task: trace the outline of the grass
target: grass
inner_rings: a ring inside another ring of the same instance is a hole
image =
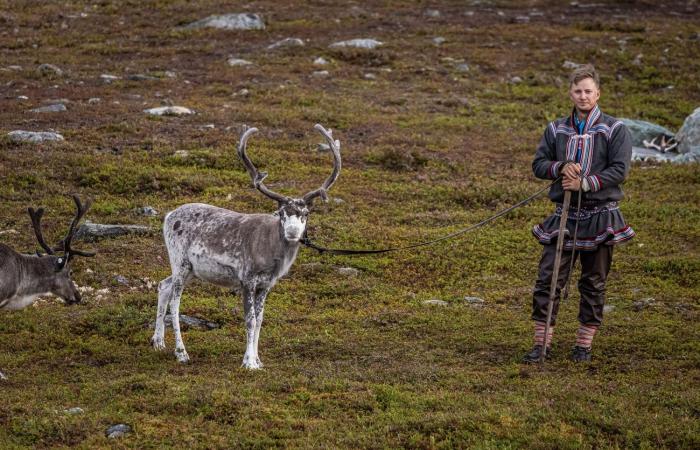
[[[331,155],[316,152],[315,122],[331,127],[342,144],[343,171],[329,195],[343,200],[315,207],[309,231],[321,245],[356,248],[393,246],[434,238],[475,223],[542,187],[529,170],[534,148],[547,122],[568,112],[564,60],[594,62],[603,75],[602,110],[616,116],[652,120],[675,131],[700,102],[696,29],[685,4],[610,3],[611,13],[555,3],[482,2],[472,5],[446,0],[427,6],[399,0],[353,8],[339,2],[255,2],[246,11],[262,13],[268,24],[266,31],[183,31],[175,27],[214,13],[245,11],[240,5],[178,0],[169,2],[74,2],[64,5],[18,1],[0,16],[1,66],[18,65],[23,69],[0,71],[5,106],[0,109],[0,233],[0,241],[26,253],[36,249],[25,210],[30,205],[46,206],[45,234],[53,240],[63,234],[74,205],[66,194],[76,192],[95,201],[87,217],[94,222],[149,224],[155,232],[81,245],[98,250],[96,258],[75,260],[75,282],[109,293],[87,295],[83,304],[66,308],[55,299],[0,316],[0,369],[10,378],[0,384],[0,448],[151,448],[170,447],[215,448],[698,448],[700,359],[699,307],[700,177],[695,166],[634,164],[622,210],[639,235],[628,245],[617,249],[608,287],[609,312],[595,342],[594,362],[578,366],[566,360],[577,325],[577,293],[562,307],[552,361],[543,368],[520,365],[519,358],[531,345],[530,303],[540,247],[528,231],[553,209],[543,198],[472,234],[415,251],[368,257],[321,256],[303,249],[292,270],[269,295],[260,345],[264,371],[240,370],[245,338],[240,300],[216,287],[195,282],[184,291],[182,313],[204,317],[222,326],[212,331],[187,330],[183,335],[193,364],[180,366],[171,353],[155,353],[149,345],[157,295],[153,284],[170,274],[159,227],[164,212],[194,200],[245,212],[272,212],[273,204],[254,191],[234,151],[243,123],[261,129],[249,142],[249,155],[269,175],[268,186],[289,195],[300,195],[318,186],[331,170]],[[12,129],[59,130],[67,140],[49,145],[14,144],[3,136]],[[367,36],[386,43],[376,52],[328,49],[330,42]],[[165,102],[194,108],[196,116],[151,118],[141,112]],[[34,115],[29,109],[63,97],[69,100],[65,113]],[[286,36],[306,39],[306,46],[277,52],[264,49]],[[104,437],[107,426],[128,423],[134,432],[115,441]],[[66,75],[42,78],[35,70],[40,63],[58,64]],[[228,67],[225,60],[233,55],[255,62],[251,68]],[[133,211],[148,204],[160,212],[159,218],[143,218]],[[158,80],[132,82],[125,77],[138,73],[158,75]],[[98,77],[105,72],[123,78],[107,85]],[[465,303],[464,296],[484,298],[483,307]],[[358,268],[358,276],[339,275],[340,267]],[[443,307],[422,304],[435,297],[449,303]],[[441,11],[439,18],[423,17],[425,8]],[[528,23],[514,23],[514,17],[533,13]],[[311,64],[320,55],[330,62],[323,68]],[[70,416],[63,410],[77,406],[85,413]],[[314,78],[313,70],[328,69],[327,78]],[[462,61],[471,67],[467,73],[455,69]],[[438,35],[447,39],[438,47],[431,40]]]

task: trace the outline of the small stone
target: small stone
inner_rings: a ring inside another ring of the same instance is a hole
[[[365,73],[364,75],[363,73],[363,78],[369,80],[376,80],[377,78],[377,76],[375,74],[371,73]]]
[[[115,75],[107,74],[101,74],[100,77],[105,83],[110,83],[113,81],[120,79],[120,77]]]
[[[421,302],[425,305],[447,306],[449,305],[449,303],[445,301],[438,299],[431,299]]]
[[[470,66],[468,64],[464,63],[463,63],[456,66],[456,70],[459,72],[467,72],[470,70]]]
[[[0,380],[7,380],[7,377],[2,373],[4,372],[0,371]]]
[[[654,304],[656,299],[652,298],[646,298],[638,301],[634,302],[632,306],[634,311],[638,312]]]
[[[101,102],[101,99],[99,98],[91,98],[88,100],[88,104],[93,105],[97,104]]]
[[[177,150],[174,154],[175,157],[184,159],[189,157],[189,152],[186,150]]]
[[[433,9],[427,9],[424,13],[424,14],[426,17],[437,18],[441,16],[441,14],[439,10]]]
[[[581,66],[581,64],[566,60],[562,65],[562,68],[570,70],[573,70]]]
[[[23,70],[22,66],[16,65],[9,65],[11,66],[7,66],[7,69],[15,71],[19,71]]]
[[[523,24],[524,23],[528,23],[530,22],[530,18],[529,16],[519,15],[517,16],[515,16],[512,20],[513,23]]]
[[[188,108],[180,106],[163,106],[165,107],[160,107],[148,109],[144,110],[144,113],[151,115],[162,116],[181,116],[194,114],[194,111]]]
[[[212,130],[216,128],[217,127],[213,124],[206,124],[198,127],[198,129],[203,130]]]
[[[243,88],[241,89],[234,94],[237,96],[239,96],[244,97],[249,95],[250,93],[249,89]]]
[[[28,97],[24,95],[21,95],[16,98],[19,100],[29,100],[29,97]]]
[[[323,70],[321,71],[314,71],[312,74],[313,77],[322,78],[327,77],[329,76],[329,72],[327,70]]]
[[[337,204],[342,204],[346,202],[341,198],[335,197],[334,197],[333,200],[334,203]]]
[[[152,230],[150,227],[141,225],[123,225],[99,224],[87,221],[81,225],[75,235],[75,239],[87,242],[92,242],[104,238],[111,238],[129,234],[149,234]]]
[[[614,310],[615,310],[616,307],[613,305],[604,305],[603,309],[603,313],[608,313]]]
[[[61,103],[57,103],[59,104],[53,104],[33,109],[30,111],[36,113],[57,112],[62,112],[67,110],[66,106]]]
[[[150,75],[140,74],[132,74],[127,76],[127,79],[133,81],[143,81],[158,80],[158,78]]]
[[[303,47],[305,45],[304,41],[298,38],[286,38],[276,42],[268,46],[267,49],[270,50],[281,48]]]
[[[250,61],[244,59],[236,58],[228,58],[227,62],[229,66],[250,66],[254,64]]]
[[[446,40],[444,37],[438,36],[440,37],[434,37],[432,40],[432,42],[436,45],[440,45],[447,41]]]
[[[73,408],[66,409],[62,412],[66,413],[64,414],[75,415],[84,413],[84,410],[82,408],[78,407],[71,407]]]
[[[327,65],[328,63],[328,61],[322,57],[317,57],[313,62],[314,65]]]
[[[63,70],[56,66],[51,64],[41,64],[37,69],[38,73],[43,76],[53,76],[51,75],[59,76],[63,76]]]
[[[158,211],[152,207],[150,206],[142,206],[144,207],[137,208],[136,213],[143,216],[150,217],[154,217],[158,215]]]
[[[465,302],[476,305],[480,305],[485,303],[486,302],[482,299],[477,297],[467,296],[465,296],[464,299]]]
[[[522,78],[518,76],[515,76],[511,78],[510,81],[511,84],[519,84],[523,82]]]
[[[331,48],[344,48],[348,47],[357,48],[370,49],[374,49],[379,46],[383,45],[383,42],[378,41],[373,39],[353,39],[351,40],[341,41],[334,43],[329,46]]]
[[[165,71],[164,74],[165,77],[170,78],[175,78],[177,77],[177,73],[173,71]]]
[[[359,274],[359,270],[351,267],[343,267],[338,269],[338,273],[341,275],[351,277],[357,276]]]
[[[322,153],[329,152],[331,149],[329,145],[325,143],[318,143],[316,149],[317,151]]]
[[[62,135],[54,132],[35,132],[20,130],[16,130],[8,133],[8,137],[15,142],[25,142],[38,143],[50,141],[63,141],[64,139]]]
[[[206,331],[220,328],[220,325],[214,322],[209,321],[205,319],[193,316],[189,316],[184,314],[180,314],[179,316],[181,327],[185,329],[191,328]],[[171,327],[172,325],[172,314],[167,314],[164,318],[164,322],[166,326]],[[150,323],[150,328],[155,328],[155,321]]]
[[[213,15],[190,24],[184,27],[186,29],[212,28],[228,30],[261,30],[266,28],[262,18],[258,14],[248,13],[217,15]]]
[[[121,275],[117,275],[114,279],[114,280],[117,284],[124,285],[126,285],[125,286],[130,284],[128,279],[125,277]]]
[[[118,424],[110,427],[106,430],[106,437],[112,439],[122,437],[132,432],[131,426],[124,424]]]

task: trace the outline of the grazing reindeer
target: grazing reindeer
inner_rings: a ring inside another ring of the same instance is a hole
[[[47,255],[42,255],[38,252],[34,255],[19,254],[7,245],[0,244],[0,310],[15,310],[25,308],[34,302],[37,297],[50,293],[59,296],[68,304],[80,303],[81,297],[71,278],[70,263],[74,256],[94,256],[95,253],[81,251],[72,248],[71,244],[79,222],[89,208],[89,201],[84,207],[77,195],[73,195],[77,210],[65,237],[53,248],[46,244],[41,231],[41,219],[45,210],[41,208],[35,211],[32,207],[28,209],[35,235],[41,247],[46,251]],[[5,377],[0,371],[0,380]],[[56,252],[63,252],[58,256]]]
[[[250,127],[240,138],[238,154],[252,179],[254,187],[266,196],[278,203],[278,210],[273,214],[246,214],[198,203],[182,205],[167,215],[164,221],[164,237],[173,274],[160,282],[155,331],[151,341],[155,349],[164,350],[164,317],[169,304],[176,341],[175,355],[181,363],[190,361],[180,333],[179,310],[181,296],[185,285],[193,277],[242,292],[247,335],[247,344],[242,367],[256,370],[262,367],[258,354],[258,342],[266,296],[279,279],[286,274],[296,257],[305,229],[310,207],[315,198],[320,197],[327,202],[326,191],[334,184],[341,170],[340,142],[332,138],[331,132],[318,124],[314,126],[327,140],[333,153],[334,165],[332,173],[319,188],[308,193],[301,198],[290,198],[271,191],[262,183],[268,173],[258,171],[246,154],[247,140],[258,129]]]

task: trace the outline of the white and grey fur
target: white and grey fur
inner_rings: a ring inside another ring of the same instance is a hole
[[[67,305],[81,302],[80,294],[71,278],[70,262],[74,256],[94,256],[94,253],[85,252],[71,248],[71,243],[79,222],[89,207],[89,202],[84,208],[77,196],[73,196],[77,207],[77,211],[65,238],[52,248],[46,244],[42,236],[40,223],[44,210],[42,207],[35,211],[32,207],[28,209],[37,241],[48,254],[44,255],[38,253],[34,255],[21,254],[4,244],[0,244],[0,310],[15,310],[22,309],[32,304],[40,295],[53,294],[63,299]],[[0,380],[5,377],[0,371]],[[61,256],[54,253],[58,251],[62,252]]]
[[[278,210],[273,214],[245,214],[201,203],[184,204],[166,215],[164,222],[164,238],[169,256],[172,274],[159,283],[158,304],[155,331],[151,341],[155,349],[164,350],[164,318],[169,305],[175,336],[175,357],[183,363],[190,361],[180,332],[179,311],[181,295],[185,286],[192,277],[241,292],[243,303],[248,343],[241,367],[258,370],[262,365],[258,353],[258,343],[266,297],[271,288],[288,272],[296,257],[306,226],[310,206],[317,196],[327,200],[326,191],[333,185],[341,170],[340,143],[332,138],[332,132],[318,124],[314,126],[327,140],[333,153],[334,163],[333,172],[320,188],[310,192],[301,198],[290,198],[271,191],[262,183],[267,173],[258,171],[246,154],[247,139],[258,130],[250,127],[240,138],[238,154],[250,175],[256,189],[268,197],[278,202]]]

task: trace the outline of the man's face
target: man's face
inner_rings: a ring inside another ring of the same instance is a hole
[[[580,112],[588,112],[595,107],[600,96],[600,92],[593,79],[591,78],[586,78],[576,83],[571,85],[569,93],[571,99]]]

